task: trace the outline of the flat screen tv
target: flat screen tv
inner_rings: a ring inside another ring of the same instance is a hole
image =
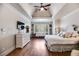
[[[20,21],[17,21],[17,25],[24,25],[24,23]]]
[[[19,27],[23,28],[22,29],[23,30],[24,29],[24,25],[25,25],[23,22],[19,21],[17,21],[17,29],[20,29]]]

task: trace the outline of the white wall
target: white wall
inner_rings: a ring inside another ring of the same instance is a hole
[[[9,4],[0,4],[0,56],[1,54],[1,53],[5,52],[7,50],[13,48],[11,49],[15,48],[15,34],[18,32],[17,27],[17,20],[20,20],[21,18],[24,19],[22,16],[22,14],[20,13],[13,7]],[[7,54],[3,54],[1,55],[5,55]],[[27,18],[26,20],[28,20]],[[27,21],[27,23],[28,23],[28,22]]]
[[[29,26],[29,32],[30,30],[29,35],[31,32],[31,22],[26,16],[22,15],[20,15],[20,17],[19,21],[20,21],[26,24],[25,25],[25,26]],[[26,30],[25,29],[25,31],[26,31]]]
[[[28,14],[31,18],[32,16],[30,15],[32,15],[35,9],[34,7],[30,5],[30,2],[29,4],[25,3],[20,3],[20,4]]]
[[[61,27],[68,31],[72,31],[72,25],[74,24],[79,26],[79,9],[76,9],[76,10],[68,14],[61,19]]]
[[[53,3],[50,9],[52,10],[50,10],[53,16],[54,17],[63,7],[66,3]]]

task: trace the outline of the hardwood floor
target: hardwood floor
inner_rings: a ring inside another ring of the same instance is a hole
[[[66,52],[52,52],[48,51],[48,50],[45,44],[45,40],[43,39],[33,39],[22,49],[20,48],[16,49],[6,56],[69,56],[71,52],[70,51]]]

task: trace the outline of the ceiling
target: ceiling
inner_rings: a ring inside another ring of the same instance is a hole
[[[40,11],[42,12],[38,11],[37,13],[37,15],[35,11],[37,10],[37,8],[33,6],[40,6],[40,3],[28,3],[24,4],[26,3],[22,3],[20,4],[23,8],[28,14],[28,15],[32,17],[33,15],[34,14],[35,14],[34,17],[36,14],[36,18],[38,16],[39,16],[40,13],[42,17],[43,15],[47,16],[45,15],[49,16],[47,15],[52,16],[54,16],[58,13],[56,12],[60,12],[59,11],[65,4],[66,3],[61,4],[63,3],[51,3],[51,5],[52,6],[48,7],[48,11]],[[43,5],[46,5],[50,3],[48,3],[43,3]]]
[[[51,6],[49,7],[47,12],[45,11],[44,10],[42,14],[42,12],[38,12],[38,14],[41,13],[43,17],[43,14],[46,15],[46,13],[50,13],[52,18],[59,19],[67,15],[75,10],[79,8],[79,4],[77,3],[68,3],[70,4],[66,3],[51,3]],[[28,16],[32,18],[33,14],[35,13],[37,12],[35,12],[37,8],[33,6],[40,6],[40,3],[19,3],[19,4],[28,15]],[[43,3],[45,5],[49,3]],[[21,8],[20,7],[20,9],[21,9]],[[22,12],[22,11],[21,10],[21,12]],[[37,14],[36,13],[36,15],[37,15]]]
[[[43,17],[47,16],[47,17],[51,16],[50,10],[50,6],[47,11],[43,10],[44,11],[40,11],[38,10],[39,8],[33,6],[40,6],[40,3],[27,3],[29,4],[22,3],[24,4],[19,4],[25,9],[23,10],[27,11],[28,15],[32,17]],[[43,3],[43,5],[46,5],[50,3],[48,3]]]

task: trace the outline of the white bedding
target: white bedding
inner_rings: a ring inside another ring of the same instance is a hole
[[[76,37],[72,38],[65,38],[55,35],[46,35],[45,38],[46,41],[52,44],[56,44],[54,43],[59,44],[74,44],[78,42],[79,41],[79,37],[75,38]]]
[[[45,38],[46,40],[51,39],[59,39],[64,38],[56,35],[46,35]]]
[[[65,38],[55,35],[47,35],[45,36],[46,44],[49,50],[54,51],[60,51],[58,52],[63,51],[70,51],[73,47],[76,43],[77,44],[78,41],[79,43],[79,37],[75,38]],[[57,47],[58,44],[62,44],[58,46]],[[56,44],[57,44],[57,45],[56,46]],[[54,47],[54,45],[55,45],[55,46]],[[65,46],[64,47],[64,45],[65,45]]]

